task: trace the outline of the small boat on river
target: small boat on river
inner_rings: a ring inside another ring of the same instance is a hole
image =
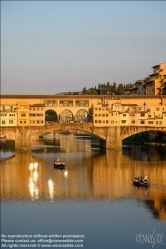
[[[58,159],[59,160],[55,160],[54,163],[54,168],[63,169],[65,168],[65,163],[61,161]]]
[[[143,181],[141,178],[137,177],[136,176],[133,180],[133,185],[140,187],[145,187],[145,188],[149,187],[149,181],[145,179]]]

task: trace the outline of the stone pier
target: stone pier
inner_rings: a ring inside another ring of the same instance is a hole
[[[120,135],[120,127],[118,126],[114,126],[116,127],[108,127],[106,141],[106,148],[119,149],[123,148],[122,147],[122,139]]]
[[[28,127],[17,127],[16,131],[15,132],[15,149],[18,150],[31,150],[31,146],[32,144],[31,139],[31,135],[30,128]]]

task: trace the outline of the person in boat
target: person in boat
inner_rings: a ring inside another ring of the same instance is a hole
[[[135,177],[134,180],[135,182],[139,182],[140,178],[139,180],[139,176],[137,177]]]
[[[62,163],[60,159],[58,157],[57,162],[59,164],[61,164]]]
[[[62,163],[61,162],[59,158],[56,160],[54,160],[54,163],[58,164]]]
[[[147,173],[144,178],[144,182],[147,183],[148,183],[148,178]]]
[[[146,173],[144,178],[147,182],[148,178],[148,177]]]
[[[142,183],[144,183],[144,177],[141,176],[140,181]]]

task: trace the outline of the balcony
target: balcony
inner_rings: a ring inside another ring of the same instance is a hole
[[[154,81],[148,81],[150,82],[146,82],[146,88],[149,87],[154,87]]]
[[[145,83],[146,85],[150,83],[153,83],[154,81],[154,76],[152,79],[152,77],[148,79],[145,81]]]

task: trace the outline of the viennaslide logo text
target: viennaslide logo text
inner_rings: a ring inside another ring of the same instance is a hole
[[[140,244],[152,244],[152,249],[155,245],[160,244],[164,244],[163,241],[163,237],[164,233],[156,233],[155,230],[155,228],[152,233],[140,233],[136,234],[136,242]]]

